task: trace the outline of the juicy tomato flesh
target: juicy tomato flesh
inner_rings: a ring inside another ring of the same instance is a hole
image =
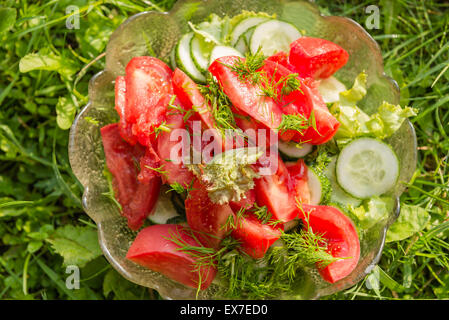
[[[304,82],[306,87],[307,85],[310,89],[313,105],[313,125],[311,126],[302,134],[297,133],[292,139],[292,141],[309,143],[313,145],[318,145],[323,144],[331,140],[335,135],[340,125],[338,121],[329,111],[326,104],[323,100],[320,93],[319,93],[315,82],[309,80]]]
[[[213,135],[216,139],[214,140],[220,143],[219,147],[222,151],[224,147],[224,142],[222,137],[216,128],[216,122],[204,97],[201,93],[196,83],[182,71],[177,68],[173,74],[173,80],[174,92],[182,104],[188,109],[194,109],[201,120],[207,128],[213,130]]]
[[[101,132],[107,166],[113,177],[113,185],[117,200],[122,205],[122,215],[127,218],[129,227],[134,230],[140,229],[146,217],[151,214],[155,206],[159,193],[161,181],[158,176],[144,183],[139,181],[137,177],[139,173],[136,165],[145,155],[145,148],[138,144],[132,146],[121,138],[118,124],[112,124],[101,128]]]
[[[128,142],[129,144],[134,145],[137,143],[137,139],[132,133],[132,125],[126,121],[125,111],[126,113],[126,81],[124,76],[120,76],[116,78],[115,85],[115,108],[119,116],[120,120],[119,122],[120,134],[124,140]]]
[[[309,204],[311,196],[308,184],[308,172],[307,167],[302,159],[300,159],[296,162],[290,163],[286,163],[292,186],[292,190],[294,190],[296,198],[300,203]]]
[[[271,61],[279,64],[283,66],[293,73],[297,73],[294,66],[289,62],[289,54],[283,51],[281,51],[267,58],[266,61]]]
[[[313,106],[312,94],[307,86],[304,85],[304,80],[298,77],[296,77],[300,84],[299,89],[286,94],[281,91],[286,85],[287,79],[293,72],[280,63],[266,59],[264,65],[260,70],[266,73],[271,82],[277,84],[277,95],[280,99],[279,104],[281,107],[283,114],[290,115],[300,115],[307,121],[310,117]],[[280,133],[280,138],[285,141],[290,141],[297,131],[293,130],[286,130],[281,132]]]
[[[316,79],[324,79],[331,76],[342,67],[346,64],[349,58],[349,54],[344,49],[332,42],[324,39],[308,37],[301,37],[290,44],[290,50],[289,61],[295,68],[301,77],[307,78],[308,77]]]
[[[190,147],[190,144],[182,145],[182,142],[184,131],[177,131],[182,135],[177,135],[176,129],[184,129],[185,126],[182,114],[176,113],[167,115],[167,125],[171,128],[170,132],[162,132],[157,139],[157,153],[160,159],[162,167],[165,173],[161,176],[164,183],[171,184],[179,183],[181,185],[185,188],[189,187],[194,177],[193,173],[185,167],[182,148]],[[183,153],[187,153],[185,149]]]
[[[321,234],[327,243],[327,252],[337,258],[343,258],[332,263],[323,269],[319,269],[319,273],[326,282],[334,283],[348,276],[356,268],[360,255],[360,247],[359,238],[355,227],[351,220],[337,208],[328,206],[314,206],[304,204],[299,212],[298,218],[305,220],[305,213],[308,217],[308,224],[315,234]]]
[[[250,116],[269,128],[273,129],[277,129],[281,123],[282,119],[282,111],[280,107],[272,98],[265,96],[259,86],[251,83],[247,80],[241,80],[239,77],[229,66],[234,66],[240,61],[245,59],[235,56],[228,56],[217,59],[210,65],[209,70],[217,79],[223,91],[227,95],[233,106],[245,114]]]
[[[239,201],[230,201],[229,204],[233,211],[237,212],[242,209],[251,209],[253,206],[256,200],[256,193],[254,189],[250,189],[245,193],[245,197],[243,198]]]
[[[236,219],[236,227],[232,232],[233,237],[241,242],[240,246],[241,250],[250,256],[255,259],[263,258],[268,249],[275,241],[279,239],[282,233],[281,231],[281,227],[275,227],[262,223],[254,215],[248,215]]]
[[[180,247],[170,239],[174,239],[186,244],[194,246],[200,246],[192,235],[192,231],[179,225],[166,224],[164,225],[154,225],[147,227],[140,231],[128,251],[126,258],[142,266],[163,274],[168,277],[185,285],[196,289],[200,284],[200,289],[204,290],[209,287],[215,276],[217,271],[213,266],[202,265],[198,270],[198,265],[195,257],[179,249]]]
[[[188,225],[195,231],[199,232],[199,238],[204,246],[216,248],[228,231],[226,223],[227,223],[229,216],[235,216],[230,206],[227,204],[220,205],[212,202],[210,199],[207,191],[205,185],[198,180],[193,183],[193,187],[185,201],[186,216]]]
[[[157,58],[145,56],[133,58],[127,65],[125,71],[126,93],[125,113],[124,111],[125,120],[128,125],[132,124],[132,133],[142,145],[149,145],[154,139],[154,129],[163,123],[166,116],[168,104],[173,93],[172,80],[172,71],[166,64]]]
[[[259,206],[267,206],[268,211],[272,214],[274,219],[286,222],[293,220],[296,216],[297,207],[296,205],[295,194],[290,189],[290,179],[287,168],[279,155],[274,156],[276,157],[266,157],[267,161],[260,166],[267,168],[273,166],[277,166],[277,170],[270,175],[264,175],[255,180],[256,201]],[[273,161],[278,163],[273,163]]]

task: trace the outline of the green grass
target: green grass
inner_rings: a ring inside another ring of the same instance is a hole
[[[1,6],[15,9],[17,19],[11,21],[13,11],[0,8],[0,73],[0,270],[0,299],[141,299],[158,298],[157,293],[135,285],[120,277],[109,265],[96,248],[89,247],[96,234],[95,226],[83,212],[80,199],[83,190],[71,171],[67,157],[68,129],[75,115],[87,101],[87,90],[90,77],[104,68],[104,49],[110,35],[127,17],[144,10],[168,10],[175,1],[150,1],[130,0],[111,1],[59,0],[41,1],[5,0]],[[401,104],[417,108],[421,111],[413,121],[418,136],[419,158],[417,170],[401,201],[405,205],[419,206],[431,215],[424,228],[402,240],[387,243],[378,268],[356,286],[325,299],[436,299],[449,298],[449,169],[447,165],[449,152],[449,4],[435,0],[364,1],[332,1],[316,0],[323,13],[346,16],[364,25],[368,15],[364,8],[375,3],[380,9],[380,30],[368,30],[382,48],[387,73],[398,81],[402,91]],[[68,290],[65,285],[66,274],[61,253],[68,262],[74,261],[81,265],[81,290]],[[81,12],[80,29],[69,30],[65,27],[67,5],[77,5]],[[65,242],[78,255],[71,257],[57,245]]]

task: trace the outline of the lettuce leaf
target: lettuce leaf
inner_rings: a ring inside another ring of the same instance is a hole
[[[406,118],[412,117],[417,115],[417,110],[413,108],[408,107],[402,108],[398,105],[394,105],[384,102],[379,108],[377,113],[371,116],[370,120],[366,124],[367,127],[370,133],[381,139],[384,139],[394,134],[401,126],[403,122]]]
[[[228,31],[229,27],[229,18],[221,18],[213,13],[209,18],[209,21],[205,21],[197,25],[195,25],[190,22],[189,21],[189,25],[193,32],[200,36],[204,38],[205,42],[212,43],[216,45],[226,45],[225,42],[226,35]]]
[[[340,123],[340,127],[335,136],[340,145],[345,143],[352,139],[361,136],[370,136],[381,139],[387,138],[394,134],[401,126],[405,119],[417,115],[417,110],[409,107],[402,108],[400,105],[394,105],[387,102],[383,102],[378,109],[377,113],[370,116],[358,107],[357,103],[365,97],[367,92],[366,83],[367,76],[363,71],[356,79],[352,88],[340,93],[340,101],[335,103],[331,106],[330,111]]]
[[[350,207],[350,211],[357,217],[358,221],[358,226],[363,229],[369,229],[377,223],[384,220],[388,219],[390,213],[393,209],[394,203],[391,198],[383,197],[374,197],[369,200],[365,202],[360,206],[355,208]]]

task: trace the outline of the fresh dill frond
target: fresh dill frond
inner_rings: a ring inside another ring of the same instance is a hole
[[[146,168],[154,171],[162,175],[167,176],[168,174],[168,172],[164,170],[163,169],[164,165],[165,166],[164,164],[159,167],[155,168],[154,168],[147,165],[143,166]]]
[[[196,112],[192,109],[187,110],[175,104],[176,96],[177,95],[173,95],[171,99],[168,104],[168,109],[178,111],[176,112],[168,113],[169,115],[178,114],[184,114],[183,117],[183,121],[185,122]]]
[[[324,268],[333,262],[334,262],[340,259],[334,257],[326,251],[327,249],[326,240],[322,235],[314,233],[309,227],[308,229],[304,229],[299,232],[285,233],[281,236],[287,250],[284,273],[290,278],[294,279],[296,275],[296,271],[303,266],[311,266],[316,265],[320,269]]]
[[[255,54],[250,53],[252,52],[247,52],[244,59],[240,59],[233,65],[225,65],[238,75],[239,80],[244,81],[246,80],[253,84],[257,84],[260,83],[261,77],[263,72],[258,70],[264,66],[266,57],[259,48]]]
[[[301,84],[300,80],[298,78],[298,74],[296,73],[292,73],[280,80],[280,82],[281,80],[283,85],[281,89],[281,93],[284,97],[288,95],[294,91],[300,90]]]
[[[154,131],[156,138],[163,132],[170,132],[171,130],[171,129],[169,125],[167,125],[166,121],[163,121],[160,125],[154,128]]]
[[[283,114],[281,123],[277,129],[282,133],[283,133],[288,130],[293,130],[297,131],[302,132],[308,128],[310,127],[309,120],[301,114]]]
[[[262,224],[266,224],[274,227],[279,224],[282,224],[282,221],[273,219],[272,214],[269,212],[267,207],[265,206],[260,207],[255,202],[253,206],[253,207],[247,211],[256,216]]]
[[[166,193],[168,193],[174,191],[180,194],[184,193],[186,190],[186,188],[178,182],[174,182],[176,183],[170,184],[170,188],[171,187]]]
[[[108,191],[101,194],[104,196],[110,199],[118,209],[121,213],[122,212],[122,208],[121,204],[117,201],[112,183],[113,177],[111,173],[106,166],[104,167],[103,173],[106,178],[108,186]]]
[[[229,99],[220,86],[214,79],[210,73],[208,73],[206,85],[198,85],[199,89],[201,93],[205,99],[206,103],[211,109],[212,116],[215,120],[216,127],[220,130],[223,136],[225,135],[225,130],[236,130],[237,126],[235,121],[234,114],[231,108],[232,104]]]

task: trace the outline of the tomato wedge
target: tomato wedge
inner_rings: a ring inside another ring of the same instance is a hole
[[[229,99],[235,108],[248,115],[271,129],[277,129],[281,123],[282,119],[282,111],[279,105],[271,98],[264,95],[260,87],[251,83],[247,80],[240,80],[239,76],[228,66],[232,66],[244,59],[236,56],[228,56],[217,59],[210,65],[209,70],[217,79],[222,89]]]
[[[194,178],[193,173],[185,167],[183,158],[182,160],[182,140],[181,142],[182,136],[178,136],[174,130],[179,129],[184,129],[185,125],[182,114],[176,113],[169,113],[167,116],[167,125],[171,130],[168,132],[162,132],[157,139],[157,153],[161,161],[162,169],[165,173],[162,176],[163,183],[172,184],[178,183],[185,188],[189,187]],[[171,159],[173,155],[175,158]]]
[[[132,125],[126,121],[125,111],[126,113],[126,81],[124,76],[120,76],[116,78],[115,85],[115,108],[119,116],[120,120],[119,122],[120,134],[124,140],[128,142],[129,144],[134,145],[137,143],[137,139],[132,133]]]
[[[332,42],[324,39],[308,37],[301,37],[290,44],[290,52],[289,61],[295,68],[300,75],[300,76],[305,78],[310,77],[316,79],[324,79],[329,77],[346,64],[349,58],[349,54],[344,49]]]
[[[303,159],[299,159],[297,162],[285,163],[288,170],[290,178],[296,197],[301,203],[306,204],[310,204],[310,197],[311,197],[309,188],[308,183],[308,171]]]
[[[154,139],[154,129],[163,123],[166,117],[167,107],[173,93],[172,80],[172,71],[166,64],[157,58],[146,56],[140,56],[132,59],[127,65],[125,71],[126,93],[125,118],[126,124],[132,124],[132,134],[136,136],[139,142],[143,145],[148,146]]]
[[[199,285],[201,290],[208,288],[216,275],[216,269],[210,265],[199,265],[196,257],[181,250],[179,245],[170,239],[178,240],[186,245],[190,245],[196,247],[200,246],[192,235],[192,231],[179,225],[169,224],[163,225],[154,225],[147,227],[140,231],[129,249],[127,253],[126,258],[142,266],[163,274],[169,278],[196,289]]]
[[[153,179],[153,178],[161,176],[159,172],[154,170],[161,167],[161,161],[159,157],[153,148],[151,144],[146,148],[145,155],[141,157],[139,162],[140,166],[140,171],[138,176],[138,180],[143,183],[146,183]]]
[[[266,59],[264,66],[259,70],[265,72],[269,80],[273,83],[277,84],[276,91],[277,89],[277,96],[281,98],[279,102],[283,113],[287,115],[300,115],[304,117],[304,119],[309,119],[313,106],[312,93],[308,87],[305,84],[303,79],[296,77],[300,84],[299,89],[293,91],[286,95],[282,93],[282,88],[286,86],[287,78],[294,72],[292,72],[280,63]],[[291,130],[287,130],[279,133],[282,140],[287,141],[291,140],[297,133],[297,131]]]
[[[314,206],[304,204],[299,212],[298,217],[304,220],[307,213],[309,225],[313,232],[322,236],[327,242],[327,251],[334,257],[343,259],[335,261],[319,271],[324,280],[331,283],[334,283],[346,277],[354,270],[358,263],[360,255],[360,247],[359,238],[355,227],[353,223],[348,217],[335,207],[325,206]]]
[[[274,174],[270,175],[261,176],[261,178],[255,180],[256,201],[259,206],[267,206],[268,211],[272,214],[274,219],[286,222],[293,220],[297,214],[297,209],[295,197],[295,193],[291,192],[290,179],[288,171],[279,154],[274,161],[277,161],[277,169]],[[268,161],[262,165],[268,168],[268,167],[272,165],[268,157],[267,156]]]
[[[279,64],[283,66],[293,73],[297,73],[296,69],[295,68],[289,61],[289,54],[283,51],[281,51],[267,58],[266,61],[271,61]]]
[[[282,233],[282,225],[274,227],[267,224],[263,224],[253,215],[247,215],[247,216],[238,218],[236,222],[236,227],[232,232],[232,236],[241,242],[240,246],[241,250],[250,256],[255,259],[263,258],[268,249],[275,241],[279,239]]]
[[[233,216],[234,214],[230,206],[227,203],[222,205],[213,203],[210,199],[205,186],[198,180],[196,180],[193,185],[193,189],[190,191],[185,203],[187,222],[191,228],[199,233],[199,238],[204,246],[217,248],[222,239],[226,234],[229,231],[226,224],[228,220],[229,216]]]
[[[215,141],[219,142],[221,150],[224,150],[225,143],[223,138],[217,128],[215,120],[205,99],[201,93],[196,83],[182,71],[177,68],[173,74],[173,80],[174,92],[182,104],[188,109],[194,109],[199,117],[208,129],[213,130],[213,136],[215,137]]]
[[[151,214],[153,210],[158,197],[161,183],[159,177],[155,177],[145,183],[140,182],[137,178],[138,174],[138,170],[136,165],[145,154],[145,148],[138,144],[132,146],[121,138],[118,124],[111,124],[101,128],[101,132],[107,166],[113,177],[113,186],[118,201],[122,207],[122,215],[127,218],[129,227],[134,230],[140,229],[146,217]]]
[[[308,128],[303,135],[297,134],[292,140],[299,142],[304,142],[309,143],[313,145],[318,145],[323,144],[329,141],[333,138],[337,131],[340,125],[338,121],[329,111],[327,107],[320,94],[315,86],[316,85],[309,82],[304,83],[310,88],[311,95],[313,103],[313,113],[314,121],[315,125]]]
[[[232,209],[235,213],[236,212],[243,208],[248,209],[252,208],[256,200],[256,193],[254,189],[249,189],[245,194],[245,198],[243,198],[239,201],[230,201],[229,204]]]

